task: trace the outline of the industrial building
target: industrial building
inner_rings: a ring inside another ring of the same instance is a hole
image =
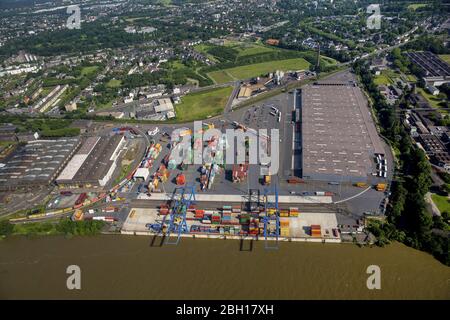
[[[302,154],[301,161],[302,175],[304,179],[341,182],[346,181],[354,182],[366,181],[369,175],[374,172],[373,158],[377,154],[384,154],[384,149],[372,118],[366,101],[361,90],[352,82],[321,82],[303,87],[301,94],[301,120]]]
[[[125,143],[125,137],[122,135],[112,135],[114,136],[91,137],[87,138],[77,153],[73,157],[61,173],[56,180],[57,184],[61,187],[101,188],[105,187],[112,177],[117,166],[117,161]]]
[[[450,66],[443,60],[438,56],[430,52],[408,52],[406,54],[409,59],[422,70],[425,74],[423,78],[428,85],[435,86],[439,86],[445,83],[450,82]]]
[[[79,146],[80,142],[80,138],[65,138],[54,140],[40,140],[32,141],[23,146],[18,147],[16,151],[1,164],[0,169],[0,190],[12,190],[20,188],[31,188],[36,186],[47,185],[54,181],[58,174]]]

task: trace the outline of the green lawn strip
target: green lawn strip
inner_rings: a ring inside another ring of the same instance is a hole
[[[444,55],[440,55],[438,56],[448,64],[450,64],[450,54],[445,54]]]
[[[450,201],[448,197],[447,196],[443,196],[436,194],[432,194],[431,196],[433,201],[440,211],[441,213],[445,211],[449,213],[450,213]]]
[[[426,7],[429,5],[425,3],[418,3],[416,4],[412,4],[408,5],[408,7],[407,8],[414,11],[419,8]]]
[[[122,81],[117,79],[112,79],[106,83],[106,86],[110,88],[117,88],[121,86]]]
[[[417,91],[430,103],[432,107],[438,109],[442,107],[438,105],[442,100],[425,91],[423,88],[417,88]]]

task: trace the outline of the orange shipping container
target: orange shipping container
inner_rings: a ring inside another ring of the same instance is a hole
[[[280,226],[283,227],[289,227],[289,224],[290,226],[289,220],[280,220]]]

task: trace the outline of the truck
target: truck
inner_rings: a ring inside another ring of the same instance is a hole
[[[81,205],[84,203],[84,202],[88,197],[86,193],[82,193],[77,199],[75,203],[76,206]]]
[[[367,187],[367,183],[361,182],[359,182],[354,185],[357,187],[363,188]]]
[[[301,179],[297,177],[293,176],[288,178],[288,182],[289,184],[293,184],[304,183],[304,180]]]

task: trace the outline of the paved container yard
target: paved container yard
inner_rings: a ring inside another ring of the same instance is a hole
[[[280,223],[288,226],[289,231],[288,235],[278,237],[281,240],[289,239],[294,240],[299,240],[340,242],[339,234],[332,231],[338,228],[337,216],[333,213],[300,212],[299,217],[281,218]],[[141,235],[161,235],[159,231],[152,230],[151,225],[160,224],[165,221],[166,225],[169,221],[171,217],[158,214],[158,209],[132,208],[126,220],[123,224],[121,231],[122,234]],[[203,233],[209,237],[214,237],[221,238],[225,236],[231,239],[240,236],[236,233],[227,234],[219,232],[220,227],[224,228],[224,225],[205,224],[200,220],[190,217],[188,212],[187,226],[189,230],[196,226],[201,226],[211,231]],[[320,225],[320,235],[312,236],[310,228],[315,225]],[[236,221],[235,227],[240,228],[238,221],[239,214],[233,214],[233,217]],[[260,234],[254,237],[263,240],[264,236]],[[220,212],[214,209],[210,211]],[[196,233],[193,233],[186,236],[191,236]],[[201,235],[197,234],[195,236],[199,237]],[[270,239],[275,240],[275,236]]]

